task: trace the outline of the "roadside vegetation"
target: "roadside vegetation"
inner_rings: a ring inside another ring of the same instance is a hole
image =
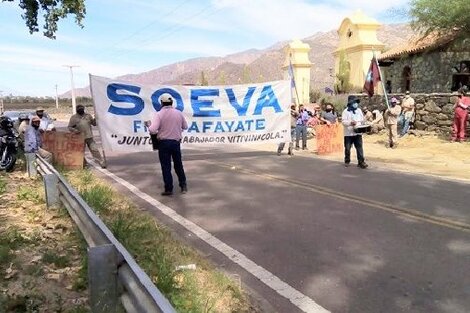
[[[75,229],[64,209],[46,210],[43,188],[41,180],[31,180],[18,171],[10,174],[0,173],[0,312],[23,312],[27,313],[40,312],[49,312],[82,313],[89,312],[86,285],[79,284],[83,279],[83,274],[81,270],[84,266],[83,257],[86,253],[86,246],[80,235]]]
[[[111,230],[116,237],[130,252],[156,285],[170,301],[178,312],[221,312],[258,312],[259,310],[252,305],[249,298],[238,283],[217,270],[194,250],[178,241],[167,228],[157,223],[153,217],[142,211],[128,200],[121,196],[105,182],[97,178],[89,170],[66,172],[67,178]]]

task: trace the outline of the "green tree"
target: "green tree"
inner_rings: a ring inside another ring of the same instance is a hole
[[[335,84],[335,89],[336,93],[347,93],[349,92],[351,88],[350,79],[350,63],[346,60],[346,56],[344,51],[340,51],[339,61],[339,65],[338,72],[336,75],[337,82]]]
[[[434,31],[441,33],[445,33],[450,30],[459,29],[464,37],[470,35],[470,4],[469,0],[410,0],[410,8],[408,13],[411,18],[413,28],[421,32],[426,35]]]
[[[38,17],[39,13],[43,13],[44,23],[43,27],[44,31],[44,36],[55,40],[55,33],[57,32],[58,28],[57,22],[61,19],[65,18],[69,15],[74,15],[76,24],[83,28],[82,21],[86,13],[85,4],[85,0],[19,0],[19,6],[24,12],[22,16],[30,33],[32,34],[39,31],[39,26]],[[13,2],[16,0],[2,0],[2,2],[8,1],[9,2]]]
[[[242,74],[242,83],[246,84],[251,82],[251,76],[250,71],[247,65],[244,65],[243,71]]]
[[[200,85],[203,86],[208,86],[208,80],[206,79],[204,71],[201,71],[200,80]]]
[[[219,75],[219,79],[218,80],[221,85],[225,85],[226,84],[226,80],[227,80],[225,72],[222,70]]]

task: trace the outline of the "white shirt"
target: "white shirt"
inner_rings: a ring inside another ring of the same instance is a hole
[[[355,132],[354,128],[351,124],[352,121],[356,121],[356,125],[361,125],[365,123],[365,120],[361,109],[357,108],[354,113],[346,108],[343,112],[342,115],[342,123],[344,127],[344,136],[351,136],[362,135]]]

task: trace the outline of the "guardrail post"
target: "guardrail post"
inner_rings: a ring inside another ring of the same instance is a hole
[[[46,202],[48,208],[60,205],[59,191],[58,186],[58,177],[54,174],[45,174],[43,177],[44,184],[45,188]]]
[[[29,177],[35,177],[37,176],[36,159],[36,154],[34,153],[25,153],[26,167],[27,172]]]
[[[117,263],[117,254],[115,248],[112,244],[108,244],[95,247],[90,247],[88,250],[88,274],[90,294],[90,299],[91,311],[94,313],[111,313],[116,312],[118,305]]]

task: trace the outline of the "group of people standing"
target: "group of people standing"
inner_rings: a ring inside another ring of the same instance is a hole
[[[405,136],[408,132],[415,116],[415,101],[411,96],[409,91],[407,91],[401,103],[396,97],[392,97],[390,101],[390,105],[383,114],[379,110],[375,109],[371,113],[367,107],[363,108],[365,120],[371,127],[370,133],[374,134],[378,133],[384,129],[387,129],[388,135],[388,142],[386,146],[390,148],[398,148],[398,138]]]
[[[18,124],[16,127],[20,137],[24,143],[24,153],[36,153],[48,162],[52,162],[53,158],[53,154],[43,148],[42,138],[41,134],[47,131],[55,131],[56,129],[51,119],[45,115],[45,110],[41,107],[36,109],[35,115],[30,117],[27,113],[20,114],[18,118]],[[76,113],[70,119],[68,126],[69,131],[76,134],[82,134],[84,138],[85,144],[89,149],[95,160],[101,167],[105,168],[106,166],[105,162],[93,138],[91,126],[96,126],[96,121],[93,116],[85,112],[85,106],[79,103],[76,108]]]
[[[291,139],[288,150],[288,155],[293,155],[294,145],[294,138],[295,140],[295,150],[300,150],[300,140],[302,140],[302,150],[308,150],[307,143],[307,137],[309,128],[312,128],[320,124],[325,124],[329,125],[337,122],[337,115],[332,104],[326,102],[324,111],[321,110],[319,106],[315,107],[313,112],[306,109],[304,105],[300,105],[297,111],[296,106],[292,104],[290,111]],[[285,147],[285,142],[283,142],[278,145],[277,154],[280,156]]]
[[[349,96],[346,108],[342,113],[341,122],[344,127],[344,163],[347,168],[351,161],[350,152],[353,145],[356,151],[358,167],[363,168],[368,168],[364,155],[362,136],[365,132],[363,130],[366,126],[369,133],[378,133],[386,128],[388,135],[388,142],[386,147],[395,149],[399,146],[398,138],[405,136],[408,132],[415,117],[415,101],[408,90],[405,95],[401,101],[395,97],[391,97],[389,106],[382,114],[377,108],[371,112],[367,107],[360,108],[360,100],[354,96]],[[329,124],[337,122],[337,116],[332,105],[327,103],[325,111],[318,110],[311,114],[305,110],[303,105],[299,105],[299,110],[296,110],[294,104],[291,108],[291,134],[292,140],[289,144],[288,154],[293,156],[294,137],[296,144],[296,149],[299,149],[299,143],[300,135],[302,135],[302,149],[307,149],[307,138],[306,134],[308,126],[315,126],[322,123]],[[451,140],[455,142],[463,142],[465,139],[465,134],[470,106],[470,97],[467,97],[465,88],[460,88],[457,97],[454,107],[454,119],[452,127],[452,135]],[[280,155],[285,146],[285,143],[280,143],[276,154]]]

